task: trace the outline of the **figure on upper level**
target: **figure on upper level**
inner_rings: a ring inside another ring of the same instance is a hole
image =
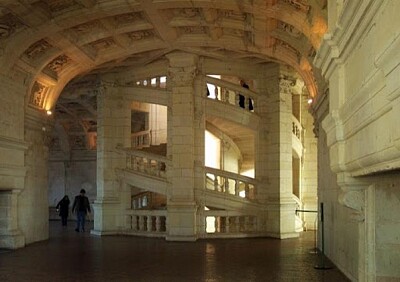
[[[239,94],[239,105],[241,108],[245,108],[245,96],[241,94]],[[244,80],[240,80],[240,85],[244,88],[249,89],[248,83],[247,85]],[[249,110],[252,111],[253,111],[253,102],[251,98],[249,98]]]

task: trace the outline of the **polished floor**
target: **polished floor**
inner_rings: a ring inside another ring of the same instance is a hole
[[[151,282],[164,281],[186,281],[190,282],[201,281],[215,282],[220,281],[310,281],[349,281],[338,269],[334,268],[327,270],[317,270],[313,267],[320,264],[317,255],[310,252],[314,248],[313,232],[306,232],[298,239],[281,240],[262,238],[255,239],[201,240],[193,243],[169,242],[162,239],[116,236],[98,237],[85,233],[75,233],[72,221],[67,228],[61,227],[59,222],[50,222],[50,240],[36,243],[15,251],[0,250],[0,281],[87,281],[147,281]]]

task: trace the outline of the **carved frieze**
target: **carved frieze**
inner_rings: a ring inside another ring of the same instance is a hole
[[[186,34],[205,34],[206,32],[206,27],[202,26],[188,26],[184,27],[181,27],[179,28],[181,32],[181,33]]]
[[[293,26],[287,23],[280,21],[278,21],[278,23],[277,28],[285,32],[291,36],[295,37],[297,38],[301,36],[301,32]]]
[[[149,38],[154,37],[154,32],[151,30],[141,30],[143,31],[139,31],[131,32],[127,34],[131,39],[136,41],[145,39]]]
[[[44,53],[53,46],[45,40],[43,39],[41,40],[36,42],[29,47],[25,52],[25,54],[28,58],[33,59],[39,56]]]
[[[128,13],[120,15],[114,17],[114,20],[117,25],[123,25],[130,24],[136,22],[145,20],[141,12],[135,12],[133,13]]]
[[[219,13],[219,18],[225,18],[233,20],[244,21],[246,20],[246,14],[238,11],[228,10],[220,10]]]
[[[174,9],[173,12],[175,16],[180,17],[187,18],[191,18],[200,17],[200,10],[197,8],[184,8],[180,9]]]
[[[36,107],[43,108],[43,106],[46,96],[48,88],[47,86],[36,81],[33,86],[31,90],[30,100],[30,104]]]
[[[73,31],[79,34],[87,34],[91,32],[100,30],[105,29],[99,20],[95,20],[93,21],[87,22],[83,24],[78,25],[71,28]]]
[[[71,60],[68,56],[64,55],[61,55],[59,56],[48,64],[47,67],[52,70],[58,74]]]
[[[90,42],[92,43],[88,44],[98,51],[100,51],[105,50],[114,46],[116,46],[116,44],[112,37],[108,38],[107,38],[95,41],[96,42]]]
[[[0,39],[4,39],[7,38],[25,26],[18,18],[11,13],[7,11],[7,10],[3,8],[1,13],[0,16]]]
[[[295,85],[296,83],[296,79],[288,76],[286,75],[280,75],[279,80],[279,85],[280,93],[290,94],[292,93],[292,89]]]

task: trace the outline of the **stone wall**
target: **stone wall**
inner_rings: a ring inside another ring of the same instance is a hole
[[[68,196],[71,202],[70,208],[72,208],[74,197],[79,194],[80,189],[85,189],[90,202],[93,203],[96,198],[96,156],[94,151],[94,159],[79,159],[67,161],[51,159],[48,164],[49,169],[49,173],[48,207],[55,207],[60,200],[66,195]],[[59,219],[58,214],[50,214],[50,219]]]

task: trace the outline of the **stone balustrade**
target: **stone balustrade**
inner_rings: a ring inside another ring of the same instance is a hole
[[[147,130],[143,131],[137,132],[131,134],[131,147],[135,149],[139,149],[145,147],[149,147],[151,144],[151,130]]]
[[[256,180],[253,178],[221,170],[208,167],[205,167],[206,181],[206,188],[218,192],[225,193],[236,196],[252,200],[256,199]]]
[[[129,233],[135,233],[146,236],[151,236],[153,237],[158,236],[162,237],[166,235],[167,229],[167,223],[166,225],[167,217],[167,210],[127,210],[126,215],[126,230]]]
[[[157,76],[155,77],[142,79],[135,81],[135,85],[137,86],[153,88],[166,88],[166,76]]]
[[[205,224],[205,233],[204,231],[206,237],[237,237],[241,234],[249,234],[258,232],[257,223],[257,217],[253,215],[244,215],[234,211],[213,210],[209,210],[204,212]]]
[[[209,95],[208,98],[214,99],[220,102],[233,105],[240,107],[240,102],[241,96],[244,103],[242,106],[244,109],[252,112],[256,112],[257,98],[257,93],[250,90],[239,85],[236,85],[232,83],[222,80],[206,76],[206,83],[214,86],[214,91],[213,95]]]
[[[166,169],[168,161],[166,157],[159,155],[128,148],[116,148],[126,153],[126,169],[146,174],[149,176],[154,176],[166,179]]]

